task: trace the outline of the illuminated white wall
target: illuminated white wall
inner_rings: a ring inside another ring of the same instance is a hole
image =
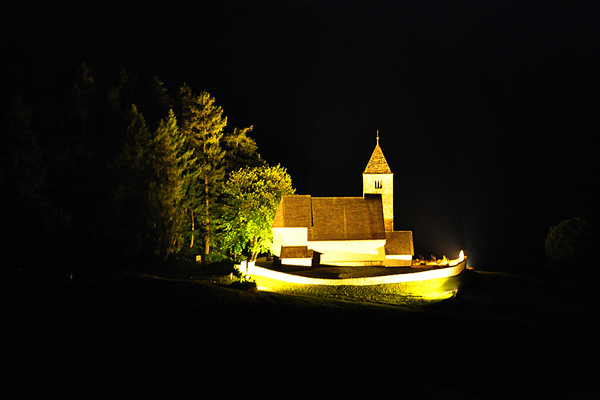
[[[385,239],[380,240],[351,240],[347,241],[343,240],[335,241],[317,241],[309,243],[309,248],[320,253],[321,253],[320,263],[326,265],[381,265],[385,259],[384,249]]]
[[[272,252],[275,256],[280,257],[282,246],[307,246],[309,250],[313,250],[320,253],[320,264],[327,265],[353,265],[357,266],[372,265],[384,265],[390,267],[411,266],[412,255],[384,255],[385,239],[369,240],[343,240],[321,241],[308,241],[308,228],[273,228],[273,243]],[[294,265],[310,266],[312,261],[308,259],[281,259],[281,264]]]
[[[308,245],[308,232],[307,228],[273,228],[273,244],[272,251],[275,256],[279,257],[281,253],[281,246],[304,246]]]
[[[280,260],[281,264],[285,265],[294,266],[304,266],[308,267],[312,266],[312,259],[310,258],[281,258]]]
[[[386,255],[385,258],[385,266],[388,267],[392,267],[411,266],[412,260],[412,255]]]

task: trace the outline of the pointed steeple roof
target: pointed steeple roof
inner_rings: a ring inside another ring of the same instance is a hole
[[[366,174],[392,174],[391,170],[379,145],[379,134],[377,130],[377,141],[376,146],[367,165],[367,166],[363,173]]]

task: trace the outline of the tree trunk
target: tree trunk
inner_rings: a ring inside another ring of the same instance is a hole
[[[194,219],[194,215],[193,210],[189,210],[191,211],[191,216],[192,216],[191,220],[192,224],[191,229],[192,232],[191,237],[190,248],[193,248],[194,242],[194,232],[195,228]]]
[[[250,250],[250,260],[251,262],[255,262],[257,258],[258,254],[258,250]],[[250,243],[250,249],[253,249],[256,242],[256,237],[253,237],[253,238]]]
[[[205,223],[204,221],[205,229],[205,245],[203,259],[203,264],[206,264],[207,258],[210,251],[210,240],[209,236],[210,232],[210,227],[209,198],[209,191],[208,182],[206,178],[204,182],[205,186]]]

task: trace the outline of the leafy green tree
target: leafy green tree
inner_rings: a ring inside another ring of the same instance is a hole
[[[284,167],[276,166],[247,167],[231,173],[224,187],[225,200],[223,229],[225,246],[235,258],[244,252],[248,252],[251,261],[255,261],[259,253],[269,251],[272,244],[272,223],[282,196],[294,193],[290,177]]]
[[[564,275],[575,275],[586,272],[592,263],[592,259],[594,247],[594,236],[591,224],[582,217],[578,217],[561,221],[557,226],[551,227],[545,241],[545,252],[549,267],[554,273],[558,272]]]

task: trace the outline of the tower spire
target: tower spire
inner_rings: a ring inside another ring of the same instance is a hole
[[[386,232],[391,232],[394,228],[393,197],[393,173],[392,173],[379,144],[379,132],[377,129],[376,136],[377,143],[369,161],[363,173],[363,197],[366,194],[380,194],[382,199],[384,226]]]
[[[385,157],[379,145],[379,133],[377,130],[377,144],[373,152],[365,170],[364,173],[371,174],[390,174],[392,173],[387,162]]]

